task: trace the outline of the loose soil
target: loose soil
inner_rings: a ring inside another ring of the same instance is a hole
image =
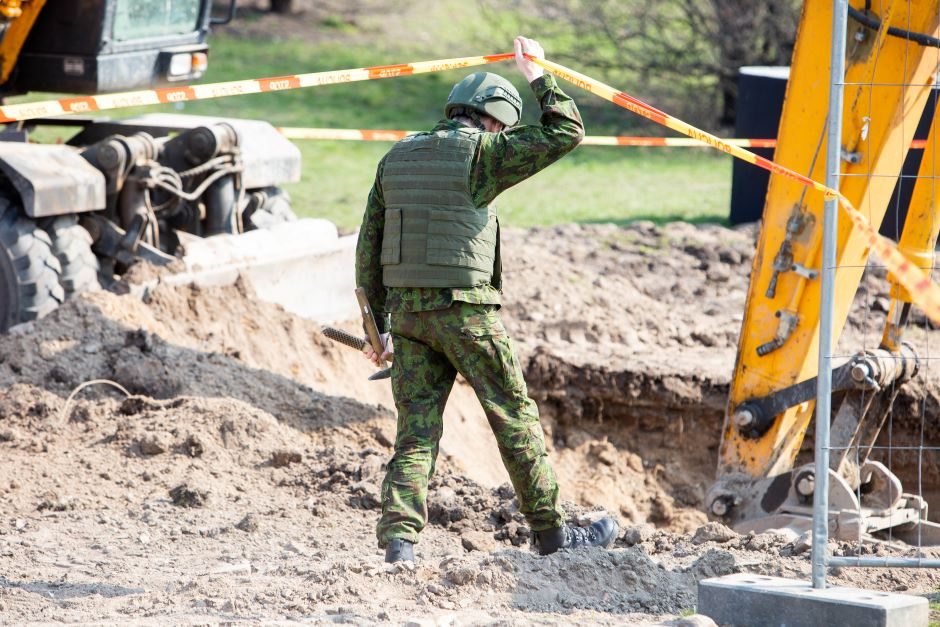
[[[418,543],[416,565],[385,566],[374,539],[383,466],[389,458],[396,424],[387,382],[366,381],[373,369],[361,356],[322,337],[319,326],[257,299],[247,282],[213,289],[156,287],[146,300],[104,291],[79,296],[39,322],[17,327],[0,341],[0,609],[5,621],[199,623],[244,620],[416,624],[654,624],[694,610],[697,580],[734,571],[807,578],[807,543],[787,534],[740,535],[707,520],[701,509],[716,466],[716,455],[753,249],[754,229],[641,224],[575,226],[505,232],[505,320],[518,345],[532,396],[538,401],[567,510],[574,524],[587,523],[602,510],[618,516],[624,530],[613,548],[539,557],[529,550],[529,535],[473,392],[460,381],[451,397],[438,467],[429,499],[430,523]],[[903,391],[892,429],[893,442],[920,438],[919,424],[937,425],[938,380],[928,372]],[[929,570],[845,569],[830,576],[833,583],[920,594],[936,591],[940,576]],[[854,316],[842,346],[876,345],[884,293],[877,269],[866,278],[863,299],[876,313]],[[936,487],[934,465],[928,465],[925,488]],[[911,337],[926,341],[937,332],[923,329]],[[853,547],[832,544],[831,551],[849,553]],[[338,325],[356,333],[356,321]]]

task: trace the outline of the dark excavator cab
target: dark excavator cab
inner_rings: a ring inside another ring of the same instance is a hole
[[[130,90],[177,83],[188,83],[202,76],[206,68],[208,47],[206,40],[210,25],[228,22],[234,11],[235,0],[229,0],[227,18],[217,19],[212,16],[213,0],[48,0],[25,42],[11,79],[4,89],[7,95],[32,91],[48,91],[91,94]]]

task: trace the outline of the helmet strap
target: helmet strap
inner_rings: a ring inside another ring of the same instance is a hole
[[[486,130],[479,115],[476,111],[471,111],[469,117],[474,122],[477,129],[481,131],[485,131]]]
[[[450,120],[459,117],[463,117],[471,120],[476,128],[481,131],[485,131],[486,130],[481,120],[478,112],[468,107],[458,107],[451,110]]]

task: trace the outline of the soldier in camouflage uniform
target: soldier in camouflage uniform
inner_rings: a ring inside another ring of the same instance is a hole
[[[360,231],[356,255],[356,277],[373,306],[390,314],[390,330],[383,315],[377,321],[384,338],[392,336],[383,355],[376,355],[368,345],[363,352],[377,364],[394,353],[391,382],[398,415],[395,451],[382,486],[382,515],[376,529],[380,547],[386,547],[386,561],[413,560],[413,546],[427,521],[427,485],[434,468],[443,426],[444,407],[458,372],[472,385],[484,409],[517,496],[541,554],[564,548],[610,545],[617,533],[617,523],[608,517],[585,528],[568,527],[558,503],[558,484],[548,461],[536,403],[528,397],[523,374],[510,339],[498,314],[501,293],[498,220],[491,203],[501,192],[537,173],[572,150],[583,139],[583,126],[576,105],[540,67],[522,56],[523,52],[544,59],[540,44],[520,36],[515,42],[517,66],[529,82],[542,111],[540,125],[517,126],[523,101],[511,83],[493,73],[472,73],[454,87],[447,101],[444,119],[430,131],[401,140],[379,163]]]

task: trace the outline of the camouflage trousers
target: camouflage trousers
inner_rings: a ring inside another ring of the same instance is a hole
[[[494,306],[456,302],[445,310],[391,314],[394,349],[391,383],[398,414],[395,450],[382,485],[382,514],[377,527],[377,535],[381,548],[393,537],[415,542],[428,519],[427,498],[428,482],[433,473],[443,430],[443,411],[457,374],[461,374],[473,388],[482,405],[524,514],[532,530],[539,531],[560,526],[564,515],[558,504],[558,487],[555,475],[547,460],[545,442],[536,404],[528,397],[525,381],[511,341]]]

